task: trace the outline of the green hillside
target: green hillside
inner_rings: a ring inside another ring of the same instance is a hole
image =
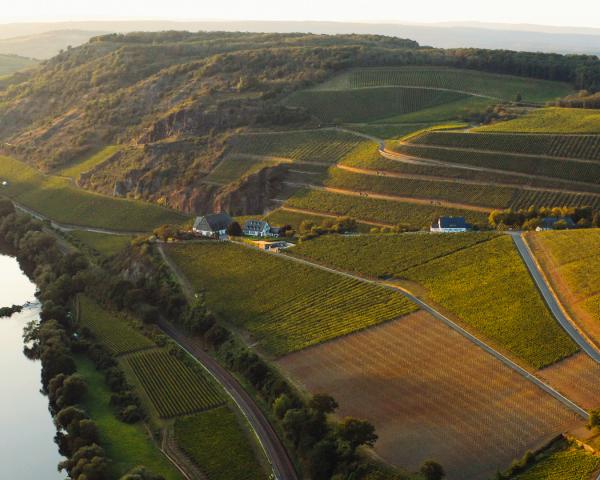
[[[8,55],[0,54],[0,79],[13,73],[22,70],[26,69],[33,66],[38,62],[32,59],[14,55]]]

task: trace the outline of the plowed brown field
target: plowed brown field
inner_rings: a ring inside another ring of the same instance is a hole
[[[600,405],[600,365],[586,354],[582,352],[575,355],[537,372],[536,375],[550,385],[583,408],[588,409],[598,408]]]
[[[498,468],[505,469],[515,457],[520,457],[527,449],[534,448],[555,435],[581,423],[580,419],[554,399],[443,324],[424,312],[418,312],[397,320],[283,357],[277,363],[310,392],[325,392],[334,396],[340,404],[339,415],[366,418],[375,425],[379,436],[375,450],[385,461],[414,470],[425,460],[434,459],[444,466],[450,480],[488,479]]]

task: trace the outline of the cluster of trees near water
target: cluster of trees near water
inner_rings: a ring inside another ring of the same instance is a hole
[[[490,226],[499,230],[505,230],[509,228],[515,229],[534,230],[542,224],[544,218],[550,217],[565,218],[570,218],[578,228],[583,228],[600,227],[600,211],[594,209],[590,207],[531,207],[527,209],[512,210],[514,209],[499,210],[495,210],[490,213],[489,220]],[[555,229],[567,228],[567,224],[563,221],[559,220],[554,226]]]
[[[316,395],[307,399],[299,394],[278,371],[244,345],[213,316],[200,296],[195,304],[189,305],[164,264],[153,252],[153,244],[140,239],[121,255],[100,264],[92,264],[80,253],[62,254],[53,235],[44,232],[42,223],[25,216],[17,216],[10,201],[0,200],[0,240],[16,254],[26,272],[38,285],[42,304],[41,321],[29,325],[25,333],[26,353],[42,361],[42,388],[47,395],[57,429],[56,439],[60,452],[67,458],[59,465],[75,480],[104,480],[111,461],[100,445],[98,427],[79,404],[88,390],[84,379],[78,375],[74,355],[78,353],[86,354],[105,375],[107,384],[113,392],[111,403],[121,421],[134,422],[145,417],[139,401],[110,353],[87,334],[78,331],[71,314],[74,297],[81,292],[112,308],[130,311],[151,325],[164,315],[176,319],[190,334],[201,335],[228,368],[244,377],[266,404],[270,405],[288,443],[312,479],[317,480],[349,478],[386,480],[404,478],[383,470],[358,453],[362,445],[372,446],[377,438],[374,427],[368,422],[353,417],[333,422],[328,416],[337,409],[337,402],[328,395]],[[422,467],[426,478],[442,478],[443,469],[434,462],[429,462]],[[160,478],[140,467],[122,479],[156,480]]]
[[[103,480],[107,478],[110,460],[101,446],[98,427],[81,406],[81,402],[87,391],[86,381],[78,374],[74,355],[78,353],[88,353],[94,362],[105,370],[107,383],[114,393],[111,403],[118,409],[124,410],[123,403],[139,405],[137,398],[126,383],[113,358],[98,345],[74,335],[76,330],[70,308],[74,297],[88,285],[90,265],[80,253],[62,254],[54,237],[43,231],[43,224],[26,216],[17,215],[12,204],[6,200],[0,199],[0,243],[16,255],[25,272],[34,280],[39,289],[38,296],[42,304],[39,322],[33,322],[27,325],[24,332],[25,352],[31,359],[40,359],[42,367],[41,375],[42,391],[48,395],[49,405],[57,430],[55,438],[59,451],[66,459],[59,464],[59,469],[64,469],[73,480]],[[161,479],[140,466],[125,475],[122,479],[155,480]],[[123,421],[134,421],[142,417],[138,410],[138,417],[129,416]],[[125,397],[127,401],[119,403]]]

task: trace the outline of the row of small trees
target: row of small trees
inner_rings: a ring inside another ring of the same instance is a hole
[[[512,210],[514,209],[496,210],[492,211],[489,216],[489,223],[491,227],[501,230],[509,228],[528,230],[535,230],[538,226],[542,225],[543,219],[548,217],[569,218],[580,228],[600,227],[600,211],[594,209],[590,207],[531,207],[527,209]],[[566,228],[567,223],[563,220],[557,222],[554,226],[555,229]]]

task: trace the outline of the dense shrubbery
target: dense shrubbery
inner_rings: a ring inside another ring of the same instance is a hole
[[[490,213],[489,220],[490,226],[499,230],[512,229],[534,230],[541,225],[544,218],[549,217],[569,218],[580,228],[600,227],[600,211],[592,209],[591,207],[554,207],[550,208],[546,207],[531,207],[527,209],[514,210],[510,209],[502,210],[495,210]],[[554,224],[554,229],[563,229],[568,227],[564,220],[560,220]]]

